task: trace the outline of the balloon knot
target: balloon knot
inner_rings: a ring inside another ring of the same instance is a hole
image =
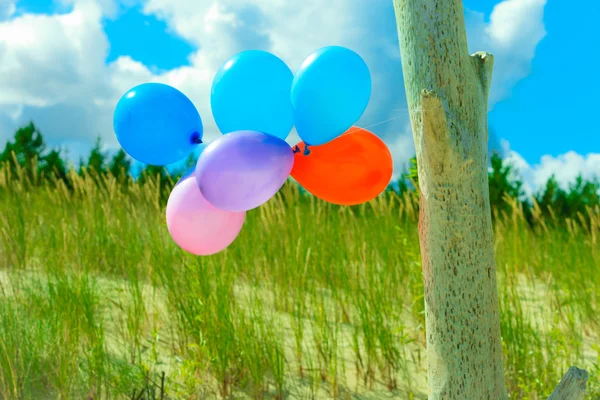
[[[297,153],[301,151],[298,145],[295,145],[293,151],[293,153]]]
[[[200,135],[198,132],[194,132],[191,137],[191,143],[198,144],[202,144],[203,142],[200,137]]]
[[[309,149],[309,146],[307,145],[305,145],[305,148],[303,154],[304,156],[308,156],[311,152]]]

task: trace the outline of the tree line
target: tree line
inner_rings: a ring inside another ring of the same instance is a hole
[[[68,188],[72,187],[70,175],[72,168],[80,176],[91,176],[100,183],[106,176],[111,176],[124,185],[133,184],[131,160],[122,149],[111,156],[102,151],[102,144],[99,137],[87,157],[80,160],[78,166],[68,165],[61,151],[56,149],[49,149],[42,134],[32,121],[16,131],[12,139],[8,141],[0,155],[0,166],[8,171],[11,179],[26,179],[33,184],[42,185],[62,181]],[[526,197],[523,181],[519,178],[516,170],[497,153],[492,153],[490,158],[489,179],[490,202],[495,215],[514,213],[515,208],[521,209],[528,220],[532,220],[535,211],[558,221],[568,219],[579,220],[592,218],[592,214],[598,216],[600,212],[600,183],[599,179],[587,180],[580,175],[566,188],[561,188],[554,175],[531,197]],[[165,167],[146,165],[134,180],[141,184],[152,180],[158,184],[166,196],[175,182],[184,174],[187,168],[193,166],[194,161],[191,156],[182,170],[168,172]],[[390,189],[400,194],[418,190],[418,170],[416,158],[410,159],[410,167]]]
[[[529,223],[534,224],[535,216],[549,218],[560,223],[571,220],[588,224],[592,218],[600,222],[600,181],[597,176],[590,180],[584,179],[581,173],[570,183],[566,189],[561,186],[555,176],[551,175],[544,185],[538,189],[532,196],[527,196],[524,187],[524,182],[519,178],[518,171],[497,152],[491,152],[488,174],[490,204],[495,217],[503,215],[508,216],[517,210],[521,211]],[[416,157],[412,157],[410,161],[410,166],[401,183],[401,187],[406,189],[409,182],[414,190],[418,191],[418,167]]]
[[[32,121],[16,131],[12,139],[8,141],[0,155],[0,168],[7,169],[9,178],[15,180],[26,179],[30,184],[41,185],[62,181],[68,187],[72,187],[70,173],[73,169],[80,176],[90,176],[94,178],[100,183],[103,177],[112,176],[119,182],[126,184],[131,183],[132,161],[122,148],[112,156],[102,150],[102,142],[100,138],[97,139],[88,156],[80,159],[77,166],[69,165],[61,151],[56,149],[49,149],[43,135]],[[141,171],[136,180],[139,184],[155,178],[161,186],[166,186],[169,182],[182,176],[185,170],[169,173],[166,168],[159,166],[146,165]],[[191,158],[187,164],[191,164]]]

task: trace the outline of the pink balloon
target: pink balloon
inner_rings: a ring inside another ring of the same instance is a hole
[[[194,173],[179,182],[173,189],[169,197],[166,209],[166,217],[169,233],[178,246],[184,250],[195,255],[211,255],[222,251],[234,241],[240,232],[245,220],[246,212],[231,212],[217,209],[205,200],[198,187]]]

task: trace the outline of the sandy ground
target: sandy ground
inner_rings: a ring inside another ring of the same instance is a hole
[[[347,370],[339,375],[340,389],[337,397],[344,399],[407,399],[412,398],[404,391],[408,383],[398,376],[399,390],[389,391],[384,382],[376,382],[370,387],[365,386],[362,379],[357,380],[352,343],[352,325],[342,323],[339,337],[340,360]],[[170,343],[170,327],[166,325],[169,313],[165,307],[164,296],[147,284],[143,289],[144,298],[148,315],[147,327],[149,332],[153,328],[158,330],[162,338],[159,342],[160,370],[172,377],[180,365],[173,353]],[[120,330],[123,325],[123,314],[115,304],[128,302],[128,296],[125,283],[100,277],[96,279],[105,298],[104,304],[114,304],[105,314],[105,325],[109,349],[114,352],[120,351],[128,344],[121,339]],[[519,289],[524,310],[538,323],[538,328],[543,331],[550,331],[553,317],[550,307],[543,307],[548,301],[548,294],[542,282],[534,286],[524,280]],[[412,399],[426,399],[426,378],[424,342],[422,341],[405,345],[412,390],[418,394]],[[312,394],[310,381],[307,376],[303,379],[298,377],[288,380],[287,398],[300,399],[332,399],[329,383],[322,382],[316,396]],[[288,371],[298,371],[299,367],[294,356],[294,337],[289,315],[273,311],[272,317],[281,324],[283,334],[286,341],[286,358],[288,362]],[[597,332],[586,331],[584,343],[584,356],[590,364],[597,358],[591,344],[600,342]],[[0,270],[0,296],[10,297],[12,293],[7,272]],[[305,340],[312,344],[312,335],[309,321],[305,320]],[[415,325],[409,310],[405,310],[407,328]],[[249,292],[248,288],[237,287],[238,295],[242,297]],[[268,303],[272,301],[272,293],[265,291],[265,298]],[[233,398],[242,399],[249,397],[242,393],[235,393]],[[420,352],[421,363],[410,361],[414,356],[415,360]],[[206,394],[200,398],[212,398],[213,396]],[[304,372],[309,375],[309,370]]]

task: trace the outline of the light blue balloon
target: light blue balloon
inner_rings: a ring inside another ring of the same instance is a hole
[[[283,140],[287,137],[293,126],[293,122],[290,93],[293,78],[293,74],[285,62],[269,52],[258,50],[248,50],[235,55],[225,62],[216,75],[213,81],[211,93],[211,105],[213,116],[217,126],[223,134],[237,131],[248,130],[257,131],[277,137]]]
[[[134,87],[124,94],[117,104],[114,113],[113,125],[118,140],[123,149],[133,158],[143,163],[153,165],[166,165],[180,161],[192,153],[201,141],[203,134],[203,126],[200,115],[191,101],[180,91],[168,85],[157,83],[146,83]]]
[[[371,77],[368,67],[363,59],[355,52],[347,48],[336,46],[328,46],[320,49],[313,53],[302,63],[293,80],[291,91],[291,99],[295,126],[300,137],[307,145],[319,145],[329,142],[347,131],[361,116],[367,107],[371,93]]]

